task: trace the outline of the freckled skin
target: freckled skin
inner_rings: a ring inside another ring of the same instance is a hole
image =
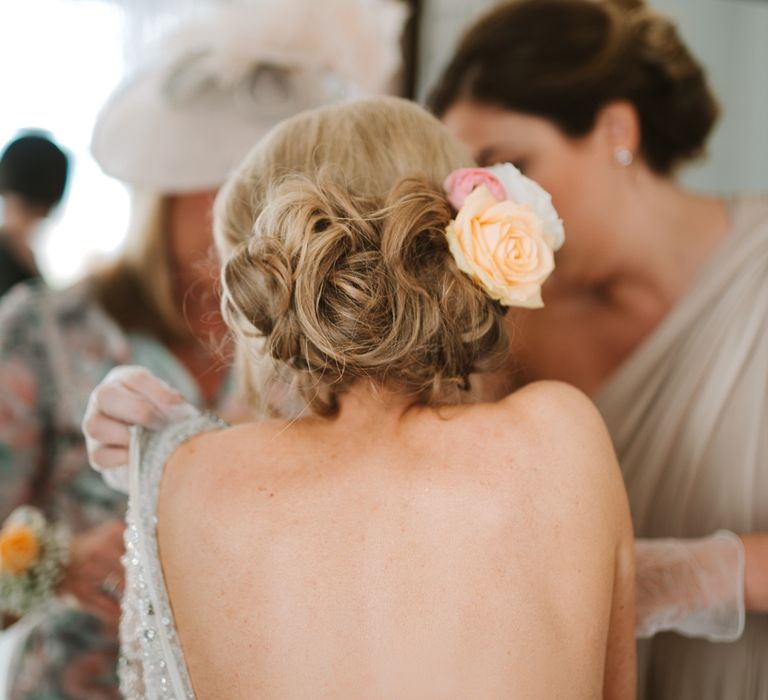
[[[626,499],[610,444],[596,411],[580,393],[559,383],[532,384],[503,401],[440,410],[380,404],[362,389],[343,396],[338,417],[245,425],[197,437],[179,449],[169,463],[161,488],[158,516],[162,562],[180,636],[197,695],[202,699],[301,698],[622,698],[634,697],[634,613],[632,605],[632,536]]]

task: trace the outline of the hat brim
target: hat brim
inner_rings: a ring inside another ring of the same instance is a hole
[[[100,112],[92,136],[91,151],[105,173],[139,189],[165,193],[185,193],[219,188],[253,146],[279,121],[307,108],[326,102],[316,94],[317,76],[293,77],[301,84],[279,88],[267,84],[222,88],[205,83],[188,95],[169,95],[168,70],[150,70],[134,76],[115,92]]]

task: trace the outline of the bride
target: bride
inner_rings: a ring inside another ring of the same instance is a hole
[[[222,260],[223,309],[237,344],[243,382],[254,402],[271,403],[296,391],[308,408],[299,416],[230,426],[196,413],[156,431],[137,430],[132,446],[123,625],[122,689],[128,697],[267,698],[634,698],[634,633],[632,535],[626,496],[607,432],[591,403],[577,391],[557,382],[535,383],[494,404],[470,401],[469,375],[498,367],[507,348],[502,322],[506,306],[537,306],[540,285],[551,270],[559,222],[540,191],[526,203],[533,186],[510,168],[477,170],[439,123],[417,106],[391,97],[314,110],[282,123],[259,144],[217,198],[214,227]],[[127,421],[153,422],[145,407],[175,404],[172,391],[134,373],[124,387],[115,382],[100,389],[99,412],[86,431],[119,444]]]

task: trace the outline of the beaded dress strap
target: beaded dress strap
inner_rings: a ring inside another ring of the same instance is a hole
[[[194,694],[176,629],[160,563],[157,539],[157,503],[160,483],[165,465],[180,444],[198,434],[227,426],[219,418],[206,414],[199,414],[170,425],[160,431],[150,431],[140,428],[132,428],[129,497],[126,536],[126,591],[123,604],[123,620],[121,624],[121,645],[127,652],[121,660],[121,689],[126,698],[148,698],[162,700],[194,699]]]

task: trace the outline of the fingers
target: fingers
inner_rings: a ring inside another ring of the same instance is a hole
[[[89,612],[96,615],[106,624],[108,629],[112,629],[117,630],[121,614],[120,599],[122,595],[122,591],[116,593],[112,595],[107,594],[100,586],[93,586],[94,590],[85,595],[76,596],[84,608]]]
[[[125,524],[120,520],[115,519],[104,523],[76,536],[73,540],[70,562],[61,585],[62,590],[76,597],[85,608],[100,615],[106,620],[116,620],[119,613],[119,601],[124,585],[124,572],[120,564],[120,558],[124,551],[123,535]]]
[[[159,408],[164,408],[185,402],[183,395],[142,367],[132,366],[124,366],[115,369],[107,375],[106,381],[113,377],[118,382],[138,395],[146,398]]]
[[[99,411],[98,399],[94,392],[90,397],[81,428],[85,437],[87,454],[89,462],[93,468],[99,471],[126,466],[129,460],[128,456],[130,440],[130,433],[128,425],[107,416]]]
[[[121,572],[116,571],[106,575],[105,577],[99,585],[100,590],[109,597],[115,600],[119,601],[124,591],[125,585],[124,577]]]
[[[115,467],[107,467],[96,470],[100,471],[105,482],[112,489],[121,493],[128,495],[130,491],[130,474],[128,464],[119,464]],[[123,458],[126,463],[129,459],[129,453],[125,449]]]
[[[130,440],[129,426],[137,425],[153,430],[159,430],[171,421],[194,415],[197,411],[186,402],[180,393],[142,367],[132,366],[121,366],[110,371],[102,382],[91,394],[82,424],[90,463],[97,470],[112,469],[127,465]]]
[[[98,471],[116,469],[124,467],[128,464],[129,458],[129,453],[128,448],[110,447],[95,445],[88,449],[89,462],[94,469]]]
[[[86,439],[86,447],[90,464],[97,470],[111,469],[127,465],[130,440],[129,422],[133,421],[142,424],[154,422],[158,420],[153,411],[152,406],[118,388],[101,385],[90,396],[82,425],[82,430]]]
[[[83,427],[89,428],[89,435],[101,443],[113,444],[102,438],[102,429],[109,430],[111,425],[101,418],[111,419],[126,425],[138,425],[152,429],[161,428],[165,421],[162,412],[152,400],[120,383],[113,383],[105,380],[92,393]],[[124,444],[122,439],[116,444]]]
[[[94,406],[107,415],[130,425],[138,425],[157,430],[171,420],[194,415],[197,411],[184,399],[183,395],[142,367],[130,366],[122,366],[112,370],[95,391]]]
[[[99,446],[110,447],[127,447],[130,438],[129,427],[125,422],[110,417],[103,413],[99,413],[89,410],[86,414],[82,424],[82,428],[86,438],[90,438],[97,442]]]

